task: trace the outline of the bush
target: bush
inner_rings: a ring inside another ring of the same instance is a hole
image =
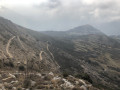
[[[82,90],[82,89],[75,87],[71,90]]]
[[[92,81],[90,77],[87,73],[81,73],[83,74],[79,74],[75,75],[76,78],[80,78],[86,80],[91,83],[92,83]]]
[[[2,68],[2,63],[3,63],[1,59],[0,60],[0,68]]]
[[[29,79],[27,77],[24,81],[24,88],[26,88],[30,87],[31,83]]]
[[[10,67],[14,68],[12,67],[14,67],[14,63],[11,61],[7,62],[5,62],[4,65]]]
[[[21,65],[20,67],[19,65],[19,70],[22,71],[26,70],[25,69],[25,67]]]
[[[14,66],[13,62],[9,62],[9,66],[13,68]]]
[[[64,71],[63,76],[64,78],[68,77],[69,74],[65,72]]]
[[[22,90],[22,88],[18,88],[17,90]]]

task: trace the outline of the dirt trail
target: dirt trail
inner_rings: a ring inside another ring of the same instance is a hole
[[[46,52],[42,51],[40,53],[40,60],[42,61],[43,60],[42,56],[43,55],[41,54]]]
[[[18,35],[17,38],[17,39],[20,44],[22,48],[25,52],[28,52],[26,48],[24,46],[22,42],[19,37]],[[23,65],[27,65],[28,61],[25,60],[23,63],[25,64]],[[21,63],[21,62],[20,61],[20,63]]]
[[[60,67],[56,61],[54,60],[54,56],[52,52],[49,50],[49,45],[47,41],[47,49],[51,56],[52,56],[53,60],[53,61],[58,67],[59,69]]]
[[[49,49],[49,44],[47,42],[47,49],[51,56],[52,56],[52,57],[54,61],[54,56],[50,50]]]
[[[48,58],[49,58],[47,53],[45,51],[41,51],[39,55],[40,55],[40,60],[43,60],[42,54],[44,53],[47,57]]]
[[[43,53],[47,55],[47,53],[46,52],[42,50],[39,55],[40,56],[40,60],[43,60],[42,55]],[[54,57],[52,53],[50,52],[48,42],[47,44],[47,49],[51,56],[52,56],[52,57],[54,61]]]
[[[3,51],[1,49],[0,51],[1,53],[4,58],[7,58]]]
[[[40,57],[40,61],[44,60],[43,59],[42,54],[44,53],[45,54],[47,58],[49,58],[47,53],[45,51],[41,51],[39,55]],[[50,61],[47,60],[46,62],[49,64],[50,64]],[[51,61],[52,61],[52,60],[51,59]]]
[[[54,62],[60,69],[60,67],[56,61],[55,62],[54,57],[52,53],[49,49],[49,46],[47,42],[47,47],[46,45],[47,50],[50,54],[52,57],[51,62]],[[43,53],[47,56],[48,56],[47,53],[46,52],[42,50],[39,55],[40,59],[41,62],[43,59],[42,55]],[[48,57],[48,58],[49,58],[50,57]]]
[[[27,50],[25,48],[19,37],[18,35],[17,38],[20,44],[25,51]]]
[[[14,37],[10,38],[8,42],[6,47],[6,51],[9,57],[12,58],[14,57],[12,55],[9,51],[9,49],[11,41],[17,36],[12,36]]]

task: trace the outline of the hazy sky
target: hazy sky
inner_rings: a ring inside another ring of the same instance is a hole
[[[116,33],[120,32],[120,27],[119,23],[120,19],[120,0],[0,0],[0,16],[2,16],[9,19],[18,24],[35,30],[67,30],[74,27],[86,24],[90,24],[100,29],[105,32],[110,34],[114,32],[114,31],[112,30],[117,29],[115,33]],[[116,21],[117,23],[119,25],[116,25]],[[110,28],[109,26],[110,24]]]

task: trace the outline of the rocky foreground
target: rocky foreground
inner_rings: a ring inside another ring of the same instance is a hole
[[[93,87],[92,84],[91,84],[84,80],[76,78],[70,75],[66,77],[63,78],[63,76],[54,74],[53,72],[45,73],[30,72],[26,74],[25,72],[11,71],[6,71],[0,70],[0,90],[100,90],[98,89]]]

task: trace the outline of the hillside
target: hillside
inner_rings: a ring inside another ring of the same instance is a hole
[[[37,39],[30,35],[29,33],[34,31],[29,30],[25,28],[19,27],[21,26],[16,25],[10,21],[3,18],[0,18],[0,33],[1,31],[0,36],[1,41],[0,43],[1,49],[0,47],[1,54],[5,57],[0,57],[5,61],[9,60],[10,59],[16,66],[19,62],[19,64],[25,64],[27,61],[32,64],[33,63],[34,63],[32,68],[30,65],[30,68],[41,70],[38,68],[40,68],[39,65],[41,63],[36,63],[40,61],[40,57],[39,55],[43,50],[47,50],[43,52],[46,52],[47,57],[43,55],[46,58],[50,60],[49,64],[51,61],[51,67],[54,64],[52,59],[50,58],[50,54],[48,54],[47,47],[47,43],[42,41],[37,42]],[[41,35],[43,34],[38,34]],[[41,62],[44,63],[46,62]],[[36,67],[33,66],[35,65]],[[48,68],[50,69],[49,66]]]
[[[55,36],[56,37],[66,37],[71,36],[71,37],[75,36],[79,36],[91,34],[99,34],[97,35],[104,34],[99,30],[90,25],[82,25],[84,26],[79,26],[69,30],[65,31],[46,31],[40,32],[46,34],[53,37]]]
[[[53,35],[46,33],[46,34],[54,37],[58,39],[60,41],[55,42],[51,42],[53,46],[53,48],[52,50],[54,51],[55,57],[58,63],[62,67],[63,71],[63,72],[67,72],[69,74],[77,75],[81,76],[81,75],[83,72],[88,74],[91,78],[93,82],[94,85],[100,88],[104,88],[107,90],[114,90],[116,87],[116,90],[119,90],[120,86],[118,82],[120,81],[120,62],[119,64],[120,43],[116,39],[109,37],[91,26],[85,25],[86,26],[81,26],[74,29],[70,30],[67,31],[68,32],[77,32],[78,34],[72,34],[72,36],[68,33],[64,36],[66,37],[59,35],[61,36],[55,36],[60,32],[55,32],[54,31],[55,35]],[[79,27],[82,27],[82,30],[86,30],[84,31],[86,32],[82,31],[84,33],[81,33],[81,28]],[[52,31],[51,33],[53,34]],[[66,30],[65,32],[66,34]],[[63,31],[62,33],[64,33]],[[79,34],[80,32],[81,34]],[[90,31],[92,32],[89,32]],[[45,32],[44,33],[45,35]]]
[[[38,89],[47,90],[99,90],[103,89],[108,90],[119,90],[120,72],[120,65],[119,61],[120,55],[119,57],[120,49],[120,43],[115,39],[107,36],[98,30],[93,27],[89,25],[81,26],[67,31],[57,32],[37,32],[20,26],[15,24],[8,20],[1,17],[0,18],[0,73],[0,88],[4,89],[5,90],[15,90],[19,88],[23,90],[30,89],[34,90]]]
[[[56,61],[54,57],[55,57],[53,53],[50,48],[51,46],[50,42],[55,41],[57,41],[51,37],[48,36],[35,31],[33,31],[15,24],[8,20],[1,17],[0,18],[0,89],[5,90],[29,90],[27,89],[34,90],[38,89],[41,90],[64,90],[83,89],[96,90],[100,90],[92,86],[92,84],[85,80],[73,77],[74,76],[68,75],[67,78],[65,74],[64,76],[60,70],[60,67],[58,63]]]

